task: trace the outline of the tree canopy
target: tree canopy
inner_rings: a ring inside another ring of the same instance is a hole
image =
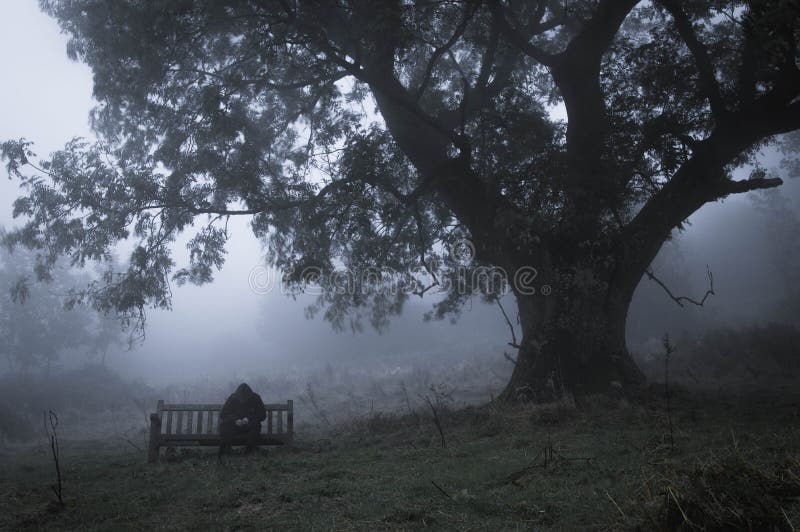
[[[623,322],[634,288],[666,238],[703,204],[732,194],[780,185],[756,166],[748,180],[733,180],[734,169],[755,164],[757,151],[778,136],[800,128],[799,5],[791,0],[638,1],[634,0],[467,0],[372,2],[282,0],[255,2],[44,0],[40,3],[70,37],[68,55],[92,67],[97,106],[90,117],[100,143],[75,140],[49,158],[38,161],[28,140],[8,141],[1,148],[9,169],[29,190],[14,206],[25,225],[5,236],[6,243],[39,249],[42,276],[65,253],[76,263],[107,259],[116,242],[133,236],[137,243],[126,272],[85,294],[100,308],[137,313],[147,306],[169,307],[169,281],[207,283],[224,261],[228,216],[251,216],[253,232],[267,244],[270,263],[285,272],[284,282],[299,289],[310,280],[324,287],[319,306],[336,326],[357,321],[363,310],[377,328],[410,296],[438,284],[449,290],[436,309],[441,316],[478,291],[494,298],[499,286],[469,273],[476,265],[503,268],[518,302],[523,328],[522,351],[538,353],[568,316],[603,313]],[[169,248],[177,235],[192,228],[188,266],[178,269]],[[466,238],[470,241],[469,267],[448,251]],[[336,269],[376,274],[350,276],[346,290],[331,275]],[[537,286],[520,286],[519,271],[537,279]],[[538,320],[550,324],[536,333],[528,325]],[[554,290],[551,298],[542,297],[543,282]],[[596,330],[617,329],[605,321]],[[563,106],[565,119],[551,112]]]

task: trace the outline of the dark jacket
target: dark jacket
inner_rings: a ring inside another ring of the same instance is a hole
[[[222,423],[232,423],[241,418],[248,418],[250,425],[263,421],[266,417],[266,409],[260,395],[254,392],[246,383],[242,383],[230,397],[226,400],[220,413],[220,419]]]

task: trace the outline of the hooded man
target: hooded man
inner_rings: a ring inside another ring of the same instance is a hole
[[[220,436],[221,442],[219,450],[220,457],[226,450],[230,450],[235,439],[239,436],[246,435],[246,452],[251,452],[257,448],[261,430],[261,423],[266,417],[266,409],[260,395],[254,392],[246,383],[241,383],[233,394],[228,397],[220,412]]]

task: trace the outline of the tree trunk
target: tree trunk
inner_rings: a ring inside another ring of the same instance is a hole
[[[567,293],[546,295],[539,293],[532,295],[516,294],[520,312],[519,317],[523,335],[513,373],[509,383],[501,396],[502,400],[512,401],[529,400],[540,402],[555,400],[567,395],[579,398],[590,394],[609,393],[628,395],[644,382],[644,377],[626,349],[625,328],[629,298],[622,298],[624,303],[610,303],[621,300],[608,294],[595,294],[572,289]]]

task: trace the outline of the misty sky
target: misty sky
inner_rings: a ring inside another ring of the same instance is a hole
[[[424,352],[436,357],[451,351],[472,355],[501,356],[504,345],[511,337],[499,311],[476,302],[456,327],[446,322],[423,324],[420,317],[430,304],[415,302],[384,338],[372,332],[357,336],[333,333],[325,322],[305,320],[303,302],[294,302],[274,291],[266,295],[255,294],[247,284],[252,270],[263,263],[261,246],[248,229],[246,219],[232,219],[228,261],[213,286],[174,288],[173,312],[149,312],[147,341],[134,352],[114,353],[111,363],[136,375],[161,375],[164,379],[206,375],[221,368],[229,374],[240,375],[254,369],[264,369],[292,357],[299,362],[325,363],[347,355],[358,357],[402,356],[405,351]],[[74,136],[91,136],[87,115],[92,105],[91,71],[84,65],[67,60],[65,52],[66,36],[59,34],[57,24],[40,12],[35,0],[6,0],[0,4],[0,45],[4,73],[0,91],[0,139],[24,137],[35,142],[38,154],[49,154]],[[746,197],[738,197],[705,207],[691,219],[692,225],[677,239],[686,278],[674,291],[703,295],[706,263],[715,273],[717,294],[706,309],[685,311],[708,318],[752,320],[776,289],[771,280],[772,270],[764,251],[763,230]],[[7,179],[4,168],[0,173],[0,224],[12,226],[11,203],[19,194],[15,183]],[[797,210],[800,185],[795,179],[783,187]],[[651,302],[659,289],[651,283],[636,295]],[[664,296],[657,305],[666,313],[681,312]],[[186,251],[178,248],[175,259],[180,264],[185,263]],[[634,315],[629,320],[633,328],[640,326],[641,317]]]

